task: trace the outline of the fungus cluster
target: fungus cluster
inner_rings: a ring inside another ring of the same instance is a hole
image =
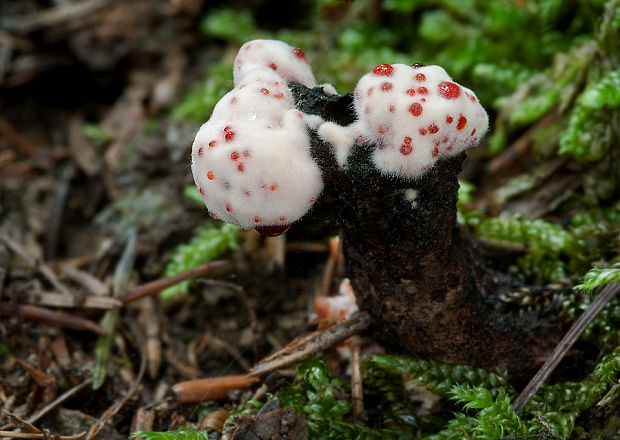
[[[202,126],[196,136],[192,149],[192,170],[196,184],[211,216],[246,228],[255,227],[265,235],[276,235],[288,229],[289,225],[305,214],[320,194],[323,186],[320,169],[310,156],[309,139],[303,114],[296,110],[288,86],[289,81],[296,81],[311,87],[315,85],[313,75],[302,51],[279,41],[255,40],[242,46],[234,62],[234,89],[225,95],[214,108],[211,118]]]
[[[302,217],[321,194],[323,183],[320,169],[310,154],[309,130],[316,130],[319,136],[334,147],[334,153],[339,166],[345,166],[350,150],[360,143],[373,144],[372,161],[383,174],[409,178],[421,177],[441,157],[453,156],[476,144],[488,127],[488,117],[472,91],[455,83],[440,66],[381,64],[360,79],[354,91],[354,107],[357,117],[356,122],[346,127],[325,121],[319,116],[305,114],[297,110],[288,86],[293,81],[310,88],[316,86],[314,76],[303,52],[280,41],[255,40],[242,45],[234,61],[234,88],[218,102],[210,119],[200,128],[192,147],[192,170],[196,184],[212,216],[247,228],[254,227],[265,235],[277,235],[287,230],[291,223]],[[333,87],[324,84],[322,91],[327,95],[335,93]]]

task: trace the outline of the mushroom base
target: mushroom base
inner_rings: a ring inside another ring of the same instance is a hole
[[[321,165],[325,185],[323,194],[305,223],[321,222],[322,217],[341,228],[347,275],[355,291],[360,308],[369,311],[380,333],[388,337],[387,341],[423,358],[490,368],[498,367],[507,369],[516,383],[526,380],[543,361],[556,342],[556,328],[540,317],[518,313],[500,313],[496,296],[510,285],[510,279],[504,274],[497,274],[486,267],[475,245],[458,226],[456,219],[459,174],[465,154],[440,161],[422,177],[410,180],[381,174],[374,166],[370,158],[373,146],[356,145],[344,169],[337,166],[331,147],[312,134],[313,155]],[[324,96],[319,89],[308,89],[294,84],[292,90],[299,108],[306,113],[318,114],[327,120],[346,125],[355,121],[350,96]]]

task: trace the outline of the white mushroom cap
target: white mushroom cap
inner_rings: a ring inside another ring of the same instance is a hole
[[[236,87],[248,73],[256,69],[262,69],[266,68],[271,70],[279,75],[287,81],[300,83],[308,87],[314,87],[316,83],[311,69],[306,60],[305,54],[299,49],[277,40],[254,40],[244,44],[240,49],[234,61],[233,79]]]
[[[245,228],[257,227],[274,234],[284,231],[286,227],[304,215],[321,193],[323,185],[320,169],[310,155],[310,141],[307,132],[305,116],[294,108],[294,101],[287,86],[287,80],[278,74],[287,71],[283,62],[279,73],[268,67],[254,64],[235,79],[236,87],[222,98],[215,107],[211,117],[200,129],[196,136],[192,149],[192,170],[195,182],[212,216]],[[290,53],[288,62],[299,63],[298,57],[292,52],[293,48],[281,42],[260,40],[244,44],[242,51],[255,62],[257,49],[275,47],[275,60],[285,60],[281,52],[285,49]],[[256,47],[250,51],[244,47]],[[268,227],[276,228],[269,231]]]
[[[373,153],[373,160],[378,169],[387,174],[411,178],[421,176],[441,157],[453,156],[476,144],[488,128],[488,116],[472,91],[453,82],[444,69],[438,66],[411,67],[403,64],[382,64],[361,78],[355,89],[354,105],[359,119],[357,126],[361,129],[364,137],[377,145]]]

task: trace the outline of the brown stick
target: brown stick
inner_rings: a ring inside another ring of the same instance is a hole
[[[125,305],[135,302],[145,297],[154,295],[169,287],[194,277],[202,275],[213,268],[226,265],[229,262],[221,260],[217,260],[202,265],[198,267],[182,273],[162,279],[150,282],[137,287],[130,291],[124,294],[119,296],[120,301]]]
[[[288,346],[255,365],[249,374],[256,376],[280,369],[305,359],[348,338],[349,337],[362,331],[368,327],[370,323],[370,315],[365,312],[355,313],[350,319],[334,325],[324,330],[314,332],[297,344]]]
[[[12,239],[7,235],[3,233],[0,233],[0,241],[3,241],[11,250],[19,255],[29,264],[36,269],[59,291],[66,294],[72,294],[69,288],[65,286],[62,282],[60,282],[56,275],[46,264],[29,254],[27,250],[19,243]]]
[[[247,390],[251,385],[260,379],[249,374],[243,375],[233,375],[220,377],[206,378],[180,382],[172,386],[172,390],[176,397],[178,403],[195,403],[203,401],[220,400],[226,398],[231,390]]]
[[[86,432],[79,433],[74,435],[60,436],[53,435],[49,433],[29,433],[10,431],[0,431],[0,437],[12,438],[33,439],[47,439],[52,438],[60,440],[76,440],[84,436]]]
[[[98,324],[90,320],[62,312],[55,311],[31,305],[17,305],[17,313],[20,318],[30,320],[41,322],[56,326],[77,330],[93,332],[100,335],[106,335],[105,329]],[[12,316],[15,312],[15,308],[7,302],[0,302],[0,316]]]
[[[620,290],[620,283],[609,283],[603,289],[592,302],[588,308],[578,319],[569,330],[558,344],[552,354],[534,376],[513,403],[513,408],[518,415],[535,394],[564,357],[568,351],[586,328],[599,313],[602,309]]]
[[[84,381],[76,386],[68,390],[60,396],[39,411],[28,418],[27,423],[33,424],[46,414],[51,411],[63,402],[84,388],[92,383],[93,378],[89,378]]]
[[[90,428],[86,437],[86,440],[92,440],[101,430],[107,421],[111,419],[137,392],[140,384],[144,376],[147,366],[147,358],[144,350],[141,354],[141,359],[140,368],[137,376],[131,385],[131,387],[123,397],[112,405],[104,412],[96,423]],[[136,323],[133,321],[130,325],[140,346],[144,347],[145,343],[143,335],[139,331]]]

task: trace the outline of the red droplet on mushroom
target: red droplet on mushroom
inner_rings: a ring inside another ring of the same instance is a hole
[[[447,136],[443,136],[441,140],[442,143],[447,143],[449,139]]]
[[[243,172],[244,172],[245,168],[243,163],[239,163],[237,166],[238,171]]]
[[[443,81],[438,86],[439,92],[444,98],[449,99],[455,99],[459,97],[461,93],[460,87],[456,83]]]
[[[277,99],[281,99],[284,98],[284,93],[280,92],[274,95],[272,96]]]
[[[467,121],[466,117],[461,114],[460,113],[457,123],[457,130],[461,131],[462,130],[464,129],[467,123]]]
[[[428,129],[429,133],[434,134],[438,132],[439,131],[439,127],[435,124],[434,123],[430,125],[429,125]]]
[[[383,136],[384,135],[386,131],[385,127],[381,126],[379,126],[377,130],[379,136]]]
[[[259,226],[255,227],[256,231],[265,236],[273,237],[281,235],[289,229],[291,225],[290,224],[286,225],[264,226]]]
[[[238,102],[238,98],[237,97],[233,97],[230,102],[232,103],[230,104],[236,104]]]
[[[198,156],[202,156],[203,152],[203,147],[200,147],[198,150]]]
[[[470,135],[470,136],[474,136],[474,135],[476,132],[476,128],[474,128]]]
[[[467,92],[465,92],[466,96],[473,102],[476,102],[476,98],[471,94]]]
[[[400,153],[403,155],[410,155],[413,150],[411,143],[403,143],[400,148]]]
[[[243,152],[243,156],[245,157],[249,157],[250,155],[250,154],[249,150],[244,150]]]
[[[214,212],[210,211],[209,214],[212,218],[217,219],[218,219],[217,215]]]
[[[391,65],[387,64],[381,64],[377,66],[376,66],[374,70],[373,71],[374,74],[379,75],[385,76],[389,76],[391,75],[393,71],[393,67]]]
[[[261,221],[261,220],[257,215],[254,219],[255,224],[256,223],[260,223]]]
[[[305,61],[306,59],[306,57],[304,53],[301,49],[297,48],[293,48],[293,53],[297,58]]]
[[[260,91],[263,95],[269,95],[269,93],[270,93],[268,89],[264,88],[261,88]]]
[[[227,131],[225,135],[225,141],[229,142],[233,140],[235,135],[235,133],[231,131]]]
[[[250,197],[251,196],[251,192],[247,190],[246,191],[245,189],[244,194],[246,197]]]
[[[408,95],[413,96],[415,95],[415,90],[413,89],[407,89],[406,92]]]
[[[234,161],[238,160],[240,156],[238,152],[235,151],[231,153],[230,158]]]
[[[316,199],[312,198],[308,200],[309,204],[312,204],[316,201],[314,200]]]
[[[210,148],[211,146],[211,148],[215,146],[216,145],[216,141],[214,140],[210,141],[208,144]]]
[[[422,105],[418,103],[413,103],[409,108],[409,112],[414,116],[420,116],[422,113]]]
[[[287,219],[283,216],[281,216],[279,219],[279,221],[283,222]]]
[[[370,106],[366,106],[365,109],[365,114],[370,114],[371,110]]]
[[[200,186],[199,191],[202,196],[205,196],[205,192],[203,188],[201,187]]]
[[[391,82],[386,82],[388,81],[381,83],[381,90],[386,92],[391,90],[392,88],[393,87]]]
[[[354,94],[356,100],[359,100],[361,97],[359,91],[360,90],[356,90]]]
[[[428,93],[428,89],[425,87],[419,87],[417,90],[418,93],[423,95],[427,95]]]
[[[436,147],[438,146],[434,147],[432,154],[432,157],[436,157],[438,154],[438,147]]]
[[[208,180],[214,180],[215,176],[213,172],[214,171],[209,171],[208,170],[207,175]]]
[[[275,86],[279,86],[281,84],[277,81],[275,81],[274,84]]]
[[[272,63],[270,63],[269,66],[272,70],[276,71],[278,68],[276,64]]]
[[[448,115],[446,118],[446,122],[447,124],[451,124],[453,121],[453,117],[452,117]]]
[[[275,191],[278,187],[278,185],[277,184],[274,184],[270,185],[269,189],[272,191]]]
[[[419,131],[420,135],[424,136],[424,134],[425,136],[427,132],[425,128],[420,128]]]
[[[425,64],[421,63],[416,63],[412,64],[412,67],[417,69],[418,68],[426,66]]]
[[[227,203],[225,206],[226,211],[230,213],[231,211],[232,213],[232,205],[231,207],[230,203]]]
[[[388,109],[390,113],[393,113],[395,111],[395,107],[394,105],[390,105]]]
[[[403,143],[406,145],[410,145],[412,141],[412,138],[408,136],[405,136],[403,140]]]
[[[370,96],[372,95],[374,88],[375,87],[370,87],[367,92],[367,95]]]
[[[419,73],[415,75],[415,79],[418,81],[425,81],[426,79],[425,75],[421,73]]]

